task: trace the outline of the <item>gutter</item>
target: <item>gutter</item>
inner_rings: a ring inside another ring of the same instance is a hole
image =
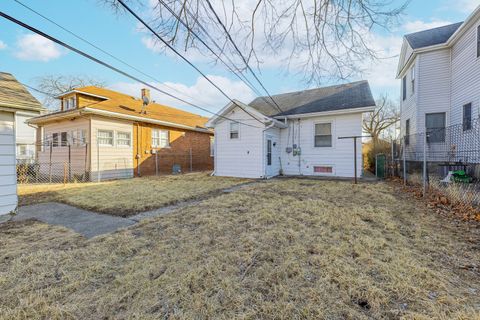
[[[321,112],[309,113],[299,114],[295,114],[283,116],[281,116],[287,119],[295,119],[312,117],[319,116],[324,116],[349,114],[360,113],[371,112],[375,110],[375,106],[368,106],[370,107],[355,108],[351,108],[342,110],[338,110]]]

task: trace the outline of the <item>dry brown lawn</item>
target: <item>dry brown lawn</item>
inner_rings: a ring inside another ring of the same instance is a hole
[[[324,319],[369,319],[374,318],[397,319],[480,319],[480,233],[478,228],[470,224],[447,219],[427,211],[423,204],[400,194],[391,186],[384,184],[363,184],[354,186],[347,182],[281,179],[248,186],[235,192],[208,199],[197,205],[184,208],[172,214],[144,221],[132,228],[109,235],[86,240],[64,229],[35,222],[0,224],[0,318],[7,319]]]
[[[43,202],[56,201],[86,209],[121,216],[125,216],[175,203],[204,197],[217,193],[223,189],[247,182],[247,179],[218,177],[213,177],[207,172],[178,175],[172,175],[156,177],[146,177],[94,183],[56,184],[18,185],[19,205],[25,205]]]

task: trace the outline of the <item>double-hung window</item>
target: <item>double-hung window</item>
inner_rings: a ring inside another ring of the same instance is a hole
[[[407,94],[407,80],[405,75],[402,79],[402,100],[406,100]]]
[[[317,123],[315,125],[314,146],[317,147],[332,147],[332,124],[330,123]]]
[[[52,136],[52,147],[58,147],[59,143],[58,137],[58,133],[53,133]]]
[[[463,130],[466,131],[472,129],[472,103],[468,103],[463,106]]]
[[[128,132],[124,132],[118,131],[116,134],[116,138],[117,146],[131,146],[131,134]]]
[[[114,136],[113,131],[109,130],[98,130],[97,136],[98,144],[100,145],[109,146],[113,146],[114,144]]]
[[[445,142],[445,138],[446,114],[444,113],[431,113],[425,115],[426,130],[427,136],[427,142],[432,143]]]
[[[408,145],[409,145],[410,141],[410,119],[407,119],[405,123],[405,144]]]
[[[164,148],[169,147],[169,131],[167,130],[156,129],[152,129],[152,147],[157,148]]]
[[[238,139],[239,137],[239,123],[237,122],[231,122],[230,125],[230,139]]]
[[[210,156],[214,157],[212,156],[214,156],[215,148],[215,140],[214,136],[211,136],[210,139]]]

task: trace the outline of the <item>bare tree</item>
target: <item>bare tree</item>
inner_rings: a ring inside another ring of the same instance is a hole
[[[388,97],[388,95],[384,94],[377,99],[376,103],[377,107],[374,111],[366,115],[363,121],[363,130],[371,136],[374,144],[377,144],[380,138],[385,138],[388,132],[391,136],[395,136],[395,125],[399,122],[400,116],[398,105]]]
[[[87,76],[75,75],[48,75],[39,77],[35,80],[37,84],[39,90],[46,93],[42,101],[44,105],[48,108],[53,109],[57,107],[58,103],[56,103],[55,97],[76,88],[87,86],[105,87],[106,83],[104,81],[93,78]]]
[[[155,30],[171,44],[186,51],[192,49],[211,56],[214,61],[219,62],[207,50],[195,35],[198,35],[222,57],[230,59],[229,63],[234,70],[246,71],[246,62],[258,67],[264,64],[286,66],[287,70],[301,73],[307,83],[318,83],[328,80],[343,80],[360,75],[368,63],[382,58],[372,39],[371,32],[378,29],[388,29],[395,25],[410,0],[406,0],[397,7],[393,7],[391,0],[234,0],[227,1],[217,0],[156,0],[146,1],[148,5],[138,0],[123,0],[144,16]],[[110,6],[118,13],[124,12],[117,0],[97,0]],[[152,39],[160,49],[165,48],[159,41]],[[231,40],[225,30],[231,35]]]

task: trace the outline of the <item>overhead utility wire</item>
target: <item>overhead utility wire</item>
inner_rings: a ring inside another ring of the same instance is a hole
[[[140,22],[149,30],[163,43],[172,51],[186,62],[199,73],[211,84],[224,96],[232,103],[237,106],[254,119],[259,122],[263,125],[264,123],[253,115],[247,110],[238,104],[232,99],[217,85],[207,76],[196,66],[180,53],[171,45],[164,39],[151,27],[139,16],[127,5],[125,4],[123,0],[117,0],[124,8]]]
[[[214,112],[175,96],[134,76],[111,65],[86,53],[69,45],[64,42],[49,35],[31,26],[8,15],[1,11],[0,12],[0,16],[16,24],[56,43],[87,58],[101,65],[140,83],[144,84],[144,85],[162,93],[186,104],[201,110],[228,120],[242,124],[248,126],[256,128],[260,128],[262,127],[255,126],[236,120],[229,118]]]
[[[234,41],[229,32],[214,9],[210,1],[211,0],[206,0],[207,3],[210,9],[214,15],[215,15],[216,19],[226,34],[229,40],[232,44],[239,55],[241,57],[247,68],[265,91],[270,99],[271,99],[276,106],[280,112],[284,112],[270,94],[266,88],[257,76],[253,69],[249,66],[248,62]]]
[[[221,62],[239,79],[244,83],[251,89],[261,98],[268,104],[275,108],[276,106],[272,105],[258,90],[247,77],[246,77],[240,72],[238,70],[236,71],[222,59],[220,55],[215,52],[195,31],[189,27],[187,23],[171,8],[162,0],[157,1],[166,8],[170,13],[173,16],[195,37]],[[200,24],[198,20],[194,18],[196,22],[203,31],[221,52],[221,49],[218,45]],[[225,56],[229,62],[233,65],[235,65],[231,59],[227,56]],[[185,7],[186,11],[189,12],[188,8]],[[281,112],[283,111],[279,109]]]
[[[194,97],[179,90],[162,82],[154,77],[144,72],[136,67],[117,57],[84,38],[80,36],[72,31],[66,28],[32,8],[18,0],[13,0],[27,9],[46,20],[55,25],[61,29],[87,44],[100,51],[119,62],[130,68],[134,70],[169,89],[174,91],[186,97],[193,99],[198,99],[198,97]],[[204,104],[213,107],[212,105],[202,102]]]

